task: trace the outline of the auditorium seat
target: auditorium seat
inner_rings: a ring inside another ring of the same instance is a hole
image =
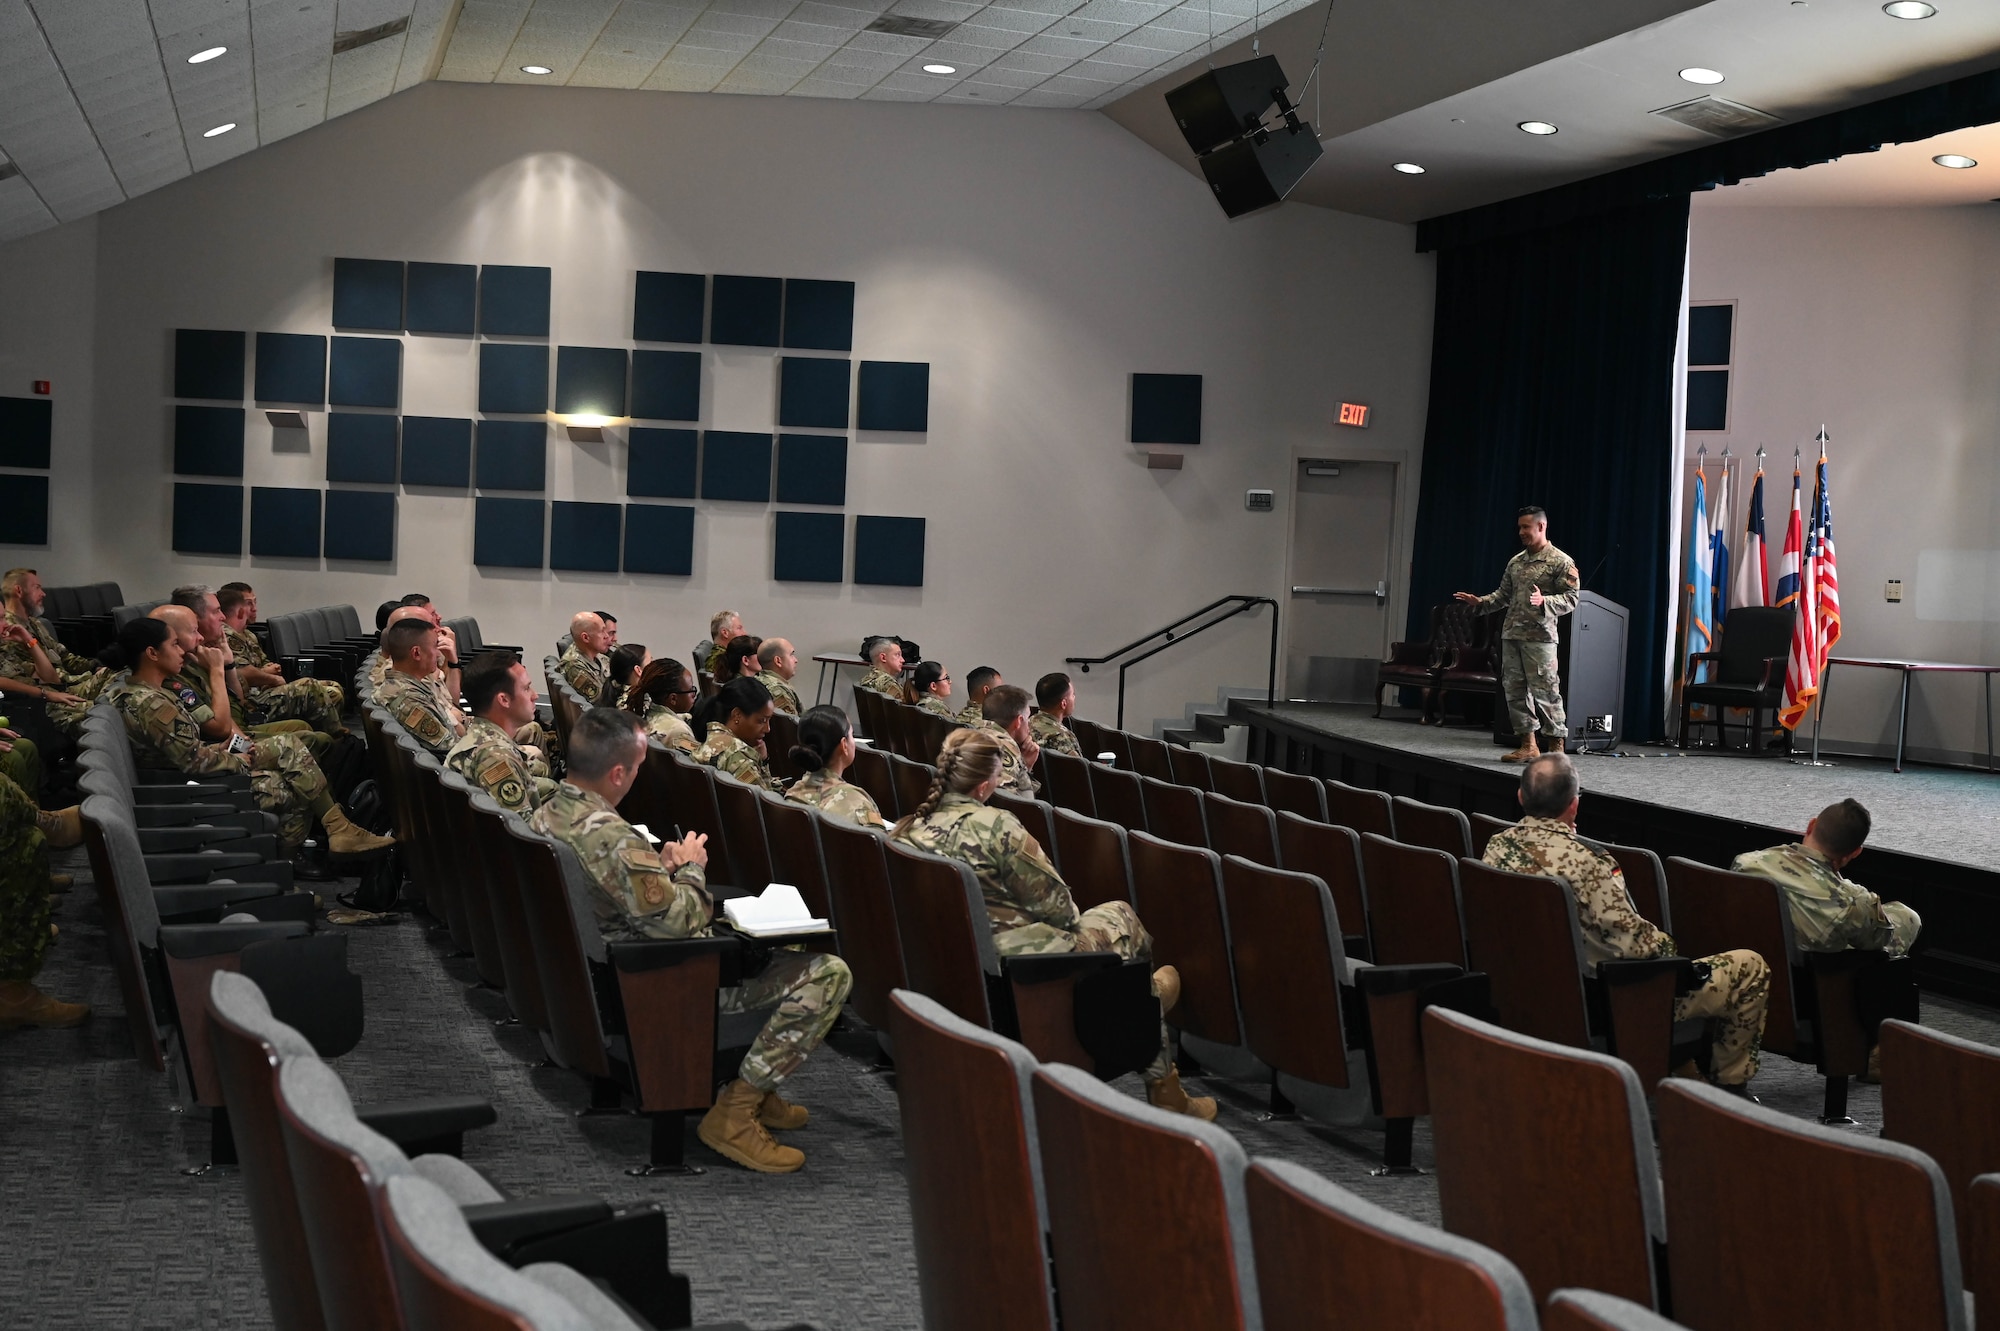
[[[1210,770],[1210,754],[1181,744],[1168,745],[1167,751],[1172,780],[1177,784],[1203,791],[1212,790]]]
[[[488,879],[488,891],[504,977],[503,995],[512,1020],[544,1036],[552,1029],[524,894],[528,890],[507,827],[508,813],[489,796],[481,792],[473,794],[469,804],[477,852]]]
[[[1096,817],[1114,822],[1130,831],[1145,831],[1148,827],[1140,777],[1133,772],[1094,763],[1087,765],[1092,808]]]
[[[1275,812],[1291,812],[1312,820],[1324,822],[1327,818],[1325,786],[1315,778],[1266,767],[1263,772],[1264,803]]]
[[[1457,858],[1443,851],[1407,844],[1370,833],[1360,837],[1367,895],[1371,960],[1381,964],[1445,963],[1466,966],[1457,872]]]
[[[746,892],[759,893],[774,880],[771,857],[760,807],[760,790],[720,771],[714,771],[710,779],[728,848],[728,859],[734,874],[733,884]],[[667,834],[655,831],[664,841]]]
[[[1131,871],[1125,830],[1117,825],[1059,809],[1050,813],[1056,862],[1078,908],[1082,911],[1111,900],[1132,901]]]
[[[1421,802],[1398,795],[1393,800],[1396,839],[1408,844],[1441,850],[1458,858],[1472,854],[1471,831],[1467,816],[1460,810]]]
[[[1250,1162],[1244,1183],[1264,1326],[1274,1331],[1536,1331],[1535,1301],[1521,1273],[1501,1254],[1389,1211],[1294,1164],[1262,1158]]]
[[[1156,836],[1190,846],[1208,846],[1208,842],[1203,810],[1203,792],[1146,776],[1139,779],[1144,809],[1144,827]]]
[[[1477,812],[1470,815],[1470,826],[1473,858],[1482,858],[1493,835],[1515,826],[1513,822]]]
[[[1275,820],[1271,810],[1262,804],[1250,804],[1218,794],[1203,794],[1201,798],[1201,806],[1209,837],[1208,844],[1221,856],[1237,855],[1256,864],[1275,866],[1278,862]]]
[[[1353,786],[1330,778],[1324,780],[1329,820],[1337,825],[1349,827],[1361,834],[1373,833],[1392,840],[1395,834],[1391,798],[1385,792]]]
[[[1638,1304],[1610,1295],[1582,1289],[1565,1289],[1551,1295],[1542,1315],[1541,1331],[1674,1331],[1679,1325]]]
[[[890,765],[892,756],[882,749],[870,746],[856,746],[855,759],[845,773],[845,779],[865,789],[888,818],[898,806],[895,781]]]
[[[1141,776],[1168,783],[1173,782],[1173,773],[1168,752],[1170,746],[1160,740],[1124,731],[1125,744],[1130,754],[1129,769]]]
[[[1131,832],[1127,839],[1133,883],[1133,905],[1154,940],[1154,964],[1176,966],[1182,981],[1181,1001],[1167,1016],[1171,1024],[1186,1034],[1222,1047],[1241,1046],[1243,1036],[1234,984],[1219,857],[1204,848],[1181,845],[1143,832]]]
[[[1345,936],[1343,941],[1349,954],[1368,958],[1367,923],[1368,916],[1360,855],[1359,837],[1352,828],[1311,820],[1289,811],[1277,814],[1280,866],[1291,871],[1310,873],[1325,883],[1331,893]]]
[[[770,852],[772,880],[797,887],[813,917],[831,919],[830,890],[819,838],[820,817],[813,807],[789,800],[770,791],[760,791],[759,806]]]
[[[1077,716],[1072,716],[1068,723],[1076,738],[1082,757],[1086,760],[1094,760],[1099,752],[1105,749],[1104,737],[1106,728],[1093,721]]]
[[[845,1009],[880,1031],[886,1030],[889,1016],[888,996],[895,989],[909,987],[898,935],[885,853],[886,839],[882,833],[815,814],[828,878],[833,925],[840,932],[840,953],[852,971],[853,986]]]
[[[1263,767],[1255,763],[1239,762],[1212,756],[1209,767],[1212,792],[1243,802],[1256,804],[1264,802]]]
[[[936,769],[926,762],[907,757],[892,756],[889,763],[896,796],[896,810],[884,807],[880,810],[886,821],[893,823],[902,814],[912,813],[928,798],[935,783]]]
[[[1976,1177],[1967,1188],[1964,1227],[1967,1236],[1961,1254],[1961,1265],[1974,1310],[2000,1308],[2000,1172]]]
[[[1042,800],[996,790],[988,800],[989,807],[1001,809],[1013,814],[1060,870],[1060,863],[1053,840],[1052,807]]]
[[[487,863],[484,847],[476,827],[471,803],[475,795],[483,794],[456,771],[442,768],[436,775],[445,826],[453,852],[448,858],[456,876],[454,892],[466,917],[476,972],[483,983],[504,993],[508,977],[500,942],[494,898],[500,886],[500,875]]]
[[[789,751],[798,745],[798,719],[789,714],[774,708],[766,741],[767,759],[773,775],[782,781],[791,782],[804,774],[792,761]]]
[[[715,791],[716,771],[678,752],[650,740],[644,765],[648,772],[657,764],[663,777],[660,788],[667,802],[656,811],[641,803],[626,812],[628,822],[645,822],[650,830],[664,841],[673,838],[676,828],[682,834],[699,832],[707,836],[707,880],[712,883],[748,888],[731,855]],[[661,818],[665,825],[654,825],[649,818]],[[631,805],[630,791],[623,805]]]
[[[1628,897],[1639,915],[1671,935],[1674,931],[1668,900],[1665,871],[1659,855],[1647,848],[1606,843],[1594,843],[1617,860],[1626,884]]]
[[[2000,1049],[1900,1020],[1883,1021],[1879,1035],[1881,1086],[1882,1137],[1922,1151],[1938,1163],[1950,1188],[1962,1251],[1971,1252],[1967,1190],[1975,1176],[2000,1172]],[[2000,1317],[2000,1305],[1988,1305],[1990,1316]]]
[[[1044,785],[1042,793],[1051,804],[1059,808],[1066,808],[1088,817],[1096,816],[1091,784],[1091,769],[1100,765],[1086,760],[1044,750],[1039,761]]]

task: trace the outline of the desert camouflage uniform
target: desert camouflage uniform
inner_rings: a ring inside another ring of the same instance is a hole
[[[0,743],[12,746],[0,754],[0,775],[14,782],[28,797],[31,802],[39,806],[41,800],[43,767],[38,748],[30,738],[23,736],[10,741],[0,736]]]
[[[1030,735],[1041,748],[1069,756],[1082,757],[1080,747],[1074,734],[1053,714],[1037,710],[1031,714],[1029,722]]]
[[[44,838],[38,827],[36,804],[13,780],[0,775],[0,982],[33,980],[51,943],[49,894],[50,883]]]
[[[858,682],[857,688],[876,692],[900,702],[905,697],[900,677],[872,664]]]
[[[558,662],[558,671],[587,702],[594,705],[600,701],[608,682],[609,659],[602,653],[593,658],[586,658],[573,644],[564,650]]]
[[[778,792],[784,789],[771,772],[766,758],[733,734],[721,722],[709,722],[707,739],[691,755],[694,761],[710,766],[745,783]]]
[[[1501,635],[1501,681],[1515,735],[1525,737],[1537,731],[1536,711],[1541,712],[1541,734],[1554,739],[1567,736],[1566,717],[1557,664],[1557,617],[1574,611],[1580,594],[1577,567],[1569,556],[1550,544],[1537,551],[1520,550],[1507,563],[1498,589],[1478,601],[1476,608],[1481,614],[1505,606]],[[1544,595],[1539,608],[1528,601],[1531,591],[1538,586]]]
[[[998,789],[1031,798],[1036,796],[1040,788],[1039,783],[1030,774],[1020,749],[1010,734],[999,724],[981,719],[971,727],[997,737],[1001,744],[1001,771]]]
[[[689,724],[689,718],[661,704],[656,703],[649,706],[644,718],[644,725],[649,735],[657,739],[667,748],[684,753],[693,754],[700,746]]]
[[[787,681],[774,672],[766,671],[756,675],[757,682],[761,683],[771,695],[775,708],[794,716],[802,715],[803,709],[799,696]]]
[[[245,689],[245,697],[234,705],[240,713],[239,722],[258,723],[296,719],[306,721],[312,730],[334,736],[344,732],[340,717],[345,700],[344,689],[336,682],[306,678],[266,687]],[[226,639],[237,664],[255,669],[269,669],[272,663],[254,634],[246,628],[227,630]]]
[[[600,930],[607,939],[678,939],[710,935],[712,906],[701,867],[688,863],[668,872],[653,846],[599,796],[564,781],[529,820],[536,830],[564,843],[576,853],[596,889],[592,899]],[[834,1023],[853,983],[849,968],[840,958],[820,953],[779,949],[763,972],[717,994],[717,1011],[727,1014],[776,1007],[741,1064],[738,1075],[762,1091],[774,1090],[817,1047]]]
[[[314,818],[331,807],[326,780],[306,746],[295,735],[279,734],[259,738],[251,755],[231,754],[223,743],[203,743],[197,724],[173,693],[129,679],[129,675],[100,699],[118,709],[132,743],[136,765],[143,768],[176,771],[192,776],[214,773],[247,773],[259,807],[278,816],[280,843],[289,852],[304,842]]]
[[[1885,902],[1862,886],[1845,879],[1834,867],[1801,842],[1738,856],[1732,865],[1734,871],[1767,877],[1778,885],[1788,902],[1798,946],[1804,951],[1883,950],[1893,957],[1904,956],[1916,940],[1922,925],[1918,913],[1900,902]]]
[[[206,671],[190,662],[179,675],[171,676],[164,682],[167,690],[179,693],[183,705],[199,728],[216,717]],[[239,701],[232,696],[229,701],[231,721],[254,739],[273,734],[296,734],[316,757],[329,747],[331,740],[327,734],[314,731],[306,721],[294,719],[266,721],[258,724],[249,724]]]
[[[1673,939],[1635,911],[1616,860],[1584,843],[1572,827],[1555,818],[1528,817],[1490,839],[1482,861],[1491,866],[1512,872],[1564,879],[1575,899],[1587,960],[1593,971],[1600,961],[1677,956]],[[1745,1083],[1757,1074],[1770,979],[1766,962],[1753,950],[1740,949],[1696,959],[1709,973],[1703,985],[1677,1000],[1673,1020],[1708,1019],[1715,1022],[1712,1056],[1715,1081],[1726,1086]]]
[[[958,717],[944,700],[933,694],[926,693],[918,698],[916,705],[921,709],[949,720],[958,721]]]
[[[534,775],[529,754],[500,726],[482,717],[471,718],[464,733],[448,751],[443,764],[492,797],[502,808],[523,815],[542,804],[554,791],[557,784],[546,775]]]
[[[808,773],[795,782],[786,793],[786,799],[816,808],[826,815],[863,826],[883,827],[885,822],[875,802],[866,790],[826,771],[822,770]]]
[[[399,724],[436,756],[443,759],[466,730],[467,718],[447,696],[443,684],[434,678],[421,678],[392,669],[375,692],[375,702],[388,711]]]

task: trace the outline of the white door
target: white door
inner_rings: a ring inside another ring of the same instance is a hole
[[[1287,698],[1355,702],[1367,701],[1387,641],[1386,600],[1394,529],[1396,465],[1388,462],[1301,458],[1295,479],[1291,558],[1290,617],[1283,692]]]

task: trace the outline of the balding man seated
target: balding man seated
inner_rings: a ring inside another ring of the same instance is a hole
[[[425,618],[411,618],[393,622],[383,633],[383,650],[391,664],[373,697],[406,731],[442,761],[466,730],[466,719],[456,705],[457,670],[449,673],[450,686],[439,675],[438,632]]]
[[[346,733],[337,706],[326,708],[308,680],[285,684],[272,697],[280,704],[253,714],[248,704],[248,691],[217,594],[202,584],[176,587],[169,596],[173,606],[184,609],[192,616],[200,647],[220,655],[226,694],[211,694],[206,669],[191,665],[181,677],[200,696],[203,707],[214,713],[227,713],[235,731],[252,734],[300,732],[317,756],[324,755],[332,737]],[[210,738],[223,738],[227,735],[210,733]]]
[[[587,702],[595,706],[601,699],[608,679],[609,663],[606,655],[609,636],[604,622],[596,613],[587,611],[573,616],[569,627],[571,642],[558,661],[558,671]]]
[[[229,667],[227,649],[204,642],[195,612],[183,605],[165,604],[149,612],[148,618],[166,624],[183,652],[183,668],[164,682],[209,742],[226,742],[236,735],[251,738],[262,735],[295,734],[316,757],[327,749],[330,739],[300,721],[274,722],[252,727],[241,724],[230,706]]]
[[[871,666],[858,683],[859,688],[876,692],[900,702],[904,700],[902,673],[905,664],[902,645],[897,638],[871,635],[863,644],[863,654]]]
[[[757,657],[760,670],[756,677],[771,695],[774,707],[795,717],[803,714],[802,702],[791,684],[798,668],[798,658],[792,643],[780,637],[763,640],[758,650]]]

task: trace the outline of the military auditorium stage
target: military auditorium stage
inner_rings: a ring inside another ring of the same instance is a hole
[[[1926,986],[2000,1006],[2000,774],[1910,765],[1899,775],[1885,761],[1839,758],[1834,766],[1808,767],[1777,758],[1625,744],[1622,757],[1585,754],[1576,759],[1585,792],[1578,825],[1586,835],[1724,866],[1741,851],[1797,839],[1807,818],[1839,798],[1852,796],[1870,809],[1874,822],[1867,850],[1848,871],[1853,879],[1916,908],[1926,923],[1916,956]],[[1284,703],[1272,708],[1238,699],[1228,719],[1250,727],[1249,759],[1498,817],[1518,817],[1514,794],[1519,768],[1501,763],[1489,730],[1460,723],[1442,728],[1417,724],[1408,711],[1375,719],[1367,706]]]

